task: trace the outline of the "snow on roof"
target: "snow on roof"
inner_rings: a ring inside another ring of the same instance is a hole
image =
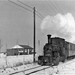
[[[24,48],[33,49],[33,48],[28,45],[18,45]]]
[[[29,49],[33,49],[33,48],[27,45],[14,45],[16,46],[12,47],[12,49],[21,48]]]
[[[14,45],[16,46],[12,47],[12,49],[17,48],[24,48],[19,45]]]

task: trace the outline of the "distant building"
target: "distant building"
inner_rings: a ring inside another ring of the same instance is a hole
[[[35,53],[34,52],[33,48],[27,45],[16,45],[10,49],[7,49],[7,56],[9,56],[12,55],[10,56],[15,55],[27,55]]]

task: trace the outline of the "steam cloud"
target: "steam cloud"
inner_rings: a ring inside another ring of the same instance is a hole
[[[62,37],[71,42],[75,42],[75,20],[72,14],[70,13],[68,13],[64,15],[60,14],[58,14],[54,16],[46,16],[43,20],[41,24],[41,30],[43,31],[47,31],[51,34],[55,36],[57,36]]]

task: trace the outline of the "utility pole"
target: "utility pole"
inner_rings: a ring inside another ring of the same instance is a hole
[[[34,48],[34,52],[33,59],[35,63],[35,52],[36,46],[35,48],[36,44],[36,40],[35,37],[36,39],[35,32],[36,34],[35,28],[36,30],[35,25],[35,8],[34,6],[33,11],[34,19],[33,17],[34,23],[34,35],[32,36],[34,36],[33,40],[35,41],[33,42]]]

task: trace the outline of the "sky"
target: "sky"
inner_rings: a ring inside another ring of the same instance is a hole
[[[36,14],[35,18],[36,16],[36,50],[38,54],[42,54],[43,50],[43,46],[46,42],[47,44],[47,34],[52,34],[50,35],[62,37],[69,41],[74,42],[75,40],[74,41],[75,33],[74,35],[75,30],[74,32],[75,25],[74,27],[75,23],[75,0],[18,0],[20,1],[32,7],[32,8],[35,7],[35,8],[41,15],[39,15],[38,17]],[[2,52],[7,50],[6,49],[6,48],[10,48],[17,44],[17,40],[18,40],[18,44],[27,45],[31,45],[29,46],[33,47],[33,28],[34,24],[32,23],[34,23],[33,16],[33,12],[31,12],[16,5],[7,0],[0,0],[0,37],[2,46],[1,49]],[[24,5],[16,0],[10,0],[28,9],[33,11],[33,10],[25,5]],[[44,17],[40,18],[41,16],[42,15]]]

